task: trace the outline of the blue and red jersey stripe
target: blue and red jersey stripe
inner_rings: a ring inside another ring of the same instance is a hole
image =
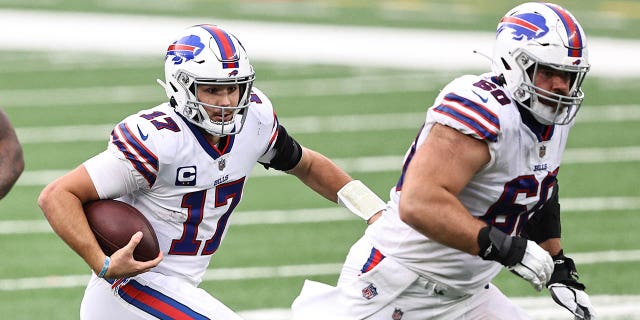
[[[205,320],[210,318],[197,312],[180,302],[150,287],[143,285],[137,281],[132,279],[125,279],[129,281],[118,288],[117,293],[123,300],[141,310],[160,319],[167,320],[175,319],[188,320]],[[111,287],[116,287],[122,283],[124,279],[104,279],[113,285]]]
[[[500,125],[498,116],[486,107],[473,101],[453,93],[449,93],[444,98],[443,102],[438,106],[433,111],[442,114],[451,118],[475,132],[481,138],[492,142],[496,142],[498,137],[497,131],[500,129]],[[485,124],[477,119],[477,118],[485,120]],[[469,116],[474,114],[475,117]]]
[[[417,148],[417,144],[421,133],[425,125],[426,124],[423,124],[418,131],[418,133],[411,146],[410,149],[405,157],[404,163],[402,169],[400,177],[396,185],[396,191],[401,191],[402,189],[403,184],[405,175],[409,165],[412,159],[416,152]]]
[[[267,148],[265,152],[265,153],[269,151],[272,147],[275,142],[277,137],[279,133],[279,129],[280,127],[278,119],[275,113],[276,112],[273,113],[274,121],[271,131],[272,129],[272,134]]]
[[[367,261],[363,266],[361,270],[362,273],[365,273],[371,270],[381,262],[385,257],[382,253],[375,248],[372,248],[371,251],[370,255]]]
[[[150,187],[154,184],[157,176],[158,164],[158,157],[146,147],[131,131],[125,123],[121,123],[112,131],[111,135],[112,143],[122,152],[126,159],[128,159],[136,170],[146,179]]]

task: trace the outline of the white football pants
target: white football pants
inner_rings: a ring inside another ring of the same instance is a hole
[[[292,305],[293,320],[337,319],[342,320],[412,320],[445,319],[467,320],[478,319],[499,320],[530,319],[523,310],[512,302],[494,285],[490,284],[476,294],[471,295],[460,292],[416,274],[388,257],[381,259],[375,259],[371,266],[372,246],[362,238],[351,248],[342,271],[337,288],[310,280],[306,282],[301,292]],[[363,269],[369,270],[362,274]]]
[[[80,320],[144,319],[211,319],[242,320],[242,318],[204,290],[196,287],[186,281],[154,272],[148,272],[132,278],[112,280],[102,279],[93,274],[85,291],[80,310]]]

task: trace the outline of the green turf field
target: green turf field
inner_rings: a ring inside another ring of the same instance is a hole
[[[46,223],[35,201],[45,183],[106,148],[109,128],[130,113],[164,102],[164,92],[154,81],[163,76],[162,61],[148,58],[62,53],[2,51],[0,45],[0,106],[8,113],[23,142],[27,169],[18,184],[0,204],[0,314],[9,319],[76,319],[84,285],[60,277],[89,275],[89,267],[54,234],[40,229]],[[559,174],[563,207],[563,225],[565,252],[578,254],[584,264],[578,266],[591,295],[640,295],[640,281],[638,277],[640,213],[640,77],[623,79],[590,77],[586,80],[584,90],[588,96],[568,143],[567,160]],[[363,124],[362,117],[416,115],[422,116],[442,86],[459,73],[415,72],[408,77],[407,71],[323,65],[287,65],[254,60],[257,77],[255,85],[270,95],[279,117],[302,144],[338,160],[356,178],[363,180],[384,199],[397,180],[401,163],[387,165],[381,158],[400,159],[419,129],[420,118],[397,123]],[[240,223],[232,226],[221,250],[212,259],[211,270],[261,267],[278,273],[239,269],[258,274],[252,279],[225,279],[215,274],[201,286],[235,310],[289,307],[307,277],[335,285],[338,267],[350,245],[362,234],[365,224],[355,219],[329,219],[320,222]],[[196,0],[177,1],[174,7],[159,6],[157,1],[32,1],[0,0],[0,8],[15,8],[157,14],[176,13],[183,16],[212,16],[280,21],[304,21],[398,27],[430,27],[460,29],[493,28],[494,20],[512,6],[511,1],[266,1],[241,1],[237,2]],[[293,177],[260,174],[250,179],[234,219],[263,210],[291,211],[336,207],[303,187]],[[570,11],[579,16],[583,12],[594,34],[640,39],[640,8],[636,1],[592,1],[581,1],[584,7]],[[509,296],[545,296],[511,274],[503,273],[495,282]],[[324,266],[320,272],[288,272],[281,266]],[[310,94],[303,88],[316,88],[318,81],[332,83],[321,93]],[[312,130],[301,121],[325,123],[321,130]],[[443,21],[438,13],[455,11],[454,18]],[[369,170],[355,161],[368,159],[374,163]],[[379,82],[393,78],[385,90],[379,90]],[[24,229],[8,227],[8,222],[20,222]],[[353,130],[341,130],[342,121],[353,126]],[[477,2],[483,4],[477,11],[472,10]]]
[[[501,0],[321,0],[307,0],[303,1],[289,0],[240,0],[236,1],[214,0],[180,0],[161,4],[153,0],[144,0],[130,1],[125,0],[95,1],[58,0],[54,1],[32,0],[2,0],[0,6],[10,8],[45,10],[85,11],[162,15],[207,17],[272,21],[285,21],[311,23],[360,25],[390,27],[422,27],[427,28],[473,30],[492,30],[498,18],[514,6],[519,1]],[[581,1],[559,0],[554,2],[567,8],[580,19],[583,25],[590,24],[590,35],[638,38],[640,34],[637,25],[640,19],[640,3],[633,0],[591,0]]]

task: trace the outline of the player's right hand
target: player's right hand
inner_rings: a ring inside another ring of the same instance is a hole
[[[528,239],[524,255],[521,261],[512,266],[506,268],[523,279],[524,279],[530,282],[537,291],[541,291],[550,279],[554,268],[554,263],[549,253],[534,242]]]
[[[499,262],[505,266],[511,271],[517,275],[530,282],[537,291],[541,291],[550,278],[554,268],[553,260],[547,251],[542,248],[534,242],[521,237],[507,235],[499,229],[489,225],[480,230],[477,238],[479,249],[478,255],[485,260],[493,260]]]
[[[142,232],[136,232],[131,238],[128,244],[124,247],[118,250],[111,255],[110,267],[104,277],[113,279],[125,277],[131,277],[148,271],[159,264],[163,260],[162,250],[155,259],[144,262],[135,260],[133,254],[134,250],[141,240],[143,235]]]

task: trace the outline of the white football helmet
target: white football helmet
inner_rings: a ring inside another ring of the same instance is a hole
[[[585,34],[581,26],[571,13],[556,4],[537,2],[530,2],[518,6],[508,12],[498,24],[492,62],[492,68],[495,73],[503,76],[507,87],[518,104],[529,110],[538,122],[548,125],[555,124],[566,124],[572,121],[579,109],[584,98],[584,94],[580,87],[589,69],[588,53]],[[541,65],[570,74],[571,79],[569,95],[561,95],[535,86],[533,80]],[[555,104],[555,108],[548,107]]]
[[[208,133],[218,136],[232,135],[240,133],[244,124],[245,114],[250,102],[251,89],[255,76],[254,70],[242,45],[236,37],[219,26],[211,25],[196,25],[183,31],[172,44],[168,47],[165,58],[165,83],[158,81],[165,89],[167,95],[176,111],[192,123],[203,129]],[[240,98],[238,106],[217,106],[204,103],[199,101],[197,95],[197,88],[199,84],[216,85],[222,85],[239,84]],[[223,119],[225,114],[231,113],[233,117],[227,121],[213,121],[205,111],[205,107],[215,108],[219,110]]]

